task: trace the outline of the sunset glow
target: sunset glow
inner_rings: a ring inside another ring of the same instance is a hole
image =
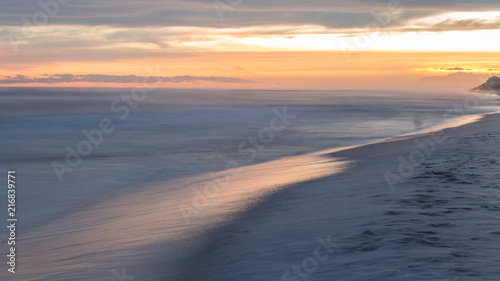
[[[135,83],[89,82],[66,81],[37,84],[36,79],[44,74],[103,75],[147,75],[145,68],[160,65],[167,76],[195,76],[201,79],[188,82],[162,83],[162,87],[279,88],[295,87],[336,89],[357,87],[356,79],[390,81],[396,75],[406,83],[416,83],[424,77],[461,71],[473,74],[498,74],[498,46],[494,42],[500,33],[500,12],[494,4],[479,6],[475,12],[456,4],[456,10],[441,11],[438,5],[419,6],[409,2],[393,2],[383,5],[358,5],[339,3],[333,10],[331,5],[326,7],[295,3],[290,6],[279,0],[271,10],[262,10],[248,3],[220,12],[206,2],[197,6],[198,19],[193,22],[191,11],[178,1],[168,1],[160,6],[156,1],[154,6],[169,15],[180,14],[165,22],[157,17],[139,21],[142,16],[155,12],[127,0],[123,4],[134,11],[127,19],[108,17],[113,9],[95,3],[87,4],[89,11],[81,10],[76,2],[59,6],[57,15],[47,18],[47,23],[37,24],[31,18],[31,26],[23,23],[41,8],[35,5],[21,13],[13,6],[16,16],[9,16],[0,22],[0,32],[3,36],[0,54],[3,86],[101,86],[125,87],[137,85]],[[223,83],[204,78],[213,76],[236,78],[250,83]],[[279,7],[294,11],[281,19],[271,16]],[[377,82],[377,87],[393,88],[395,83]],[[263,12],[258,16],[247,18],[247,14],[256,14]],[[69,17],[78,10],[80,17]],[[93,19],[85,18],[91,10]],[[30,80],[19,79],[27,76]],[[310,12],[300,12],[301,8]]]
[[[20,0],[0,0],[0,169],[3,174],[4,225],[0,240],[4,247],[0,281],[167,280],[171,281],[272,280],[343,280],[499,280],[500,232],[499,227],[500,149],[500,0]]]

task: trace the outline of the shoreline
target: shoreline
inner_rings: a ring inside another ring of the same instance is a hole
[[[482,132],[483,128],[473,128],[474,124],[484,124],[492,119],[500,118],[500,112],[490,112],[492,113],[478,114],[478,118],[471,122],[467,122],[459,125],[450,127],[444,126],[439,130],[430,132],[418,133],[410,135],[400,135],[374,142],[352,147],[348,147],[340,150],[334,149],[333,153],[325,151],[325,155],[332,157],[344,157],[356,159],[361,158],[361,156],[379,149],[383,152],[387,152],[388,148],[402,148],[420,138],[427,138],[432,137],[433,134],[441,132],[450,137],[451,137],[466,133]]]
[[[111,238],[117,231],[122,238],[144,251],[144,259],[150,261],[145,269],[134,262],[133,256],[126,255],[121,257],[121,263],[95,264],[95,278],[107,272],[112,264],[117,268],[122,264],[128,264],[130,274],[144,278],[154,278],[156,274],[177,280],[198,280],[208,280],[195,274],[206,274],[197,270],[211,271],[212,265],[201,266],[196,269],[184,268],[177,273],[177,269],[186,264],[203,264],[208,253],[225,249],[227,241],[210,243],[219,239],[227,239],[219,235],[244,235],[245,230],[249,223],[267,215],[263,210],[276,210],[275,204],[286,204],[287,196],[303,188],[319,184],[319,191],[314,196],[312,190],[295,197],[297,204],[283,207],[279,210],[286,212],[300,205],[300,197],[315,197],[315,201],[322,201],[325,187],[333,179],[343,179],[346,186],[354,186],[354,190],[366,193],[354,184],[360,181],[370,184],[370,177],[366,175],[352,175],[353,170],[364,169],[373,172],[365,162],[377,160],[379,155],[395,149],[401,151],[413,145],[412,140],[429,134],[421,134],[415,136],[362,145],[334,152],[330,150],[297,156],[289,156],[284,159],[244,166],[268,179],[298,175],[303,175],[302,179],[278,182],[262,189],[260,194],[256,194],[253,186],[247,182],[256,181],[260,179],[250,172],[234,182],[243,192],[232,199],[249,201],[234,210],[223,208],[222,218],[217,218],[218,210],[211,215],[196,219],[200,223],[209,224],[208,228],[200,228],[190,225],[182,230],[185,224],[177,208],[178,202],[173,204],[168,203],[167,193],[162,193],[157,185],[124,194],[96,204],[92,204],[92,208],[69,214],[57,219],[57,226],[52,223],[35,228],[37,232],[25,233],[30,240],[23,243],[33,246],[42,245],[54,258],[60,254],[56,249],[65,243],[72,251],[62,253],[64,258],[69,261],[79,257],[91,265],[100,261],[84,257],[90,255],[102,256],[111,261],[118,258],[120,252],[125,250],[119,245],[107,245],[111,251],[101,250],[102,243],[94,240],[95,229],[99,229],[99,235],[107,235]],[[470,130],[482,130],[476,124],[493,124],[500,119],[500,114],[496,113],[486,116],[478,122],[466,124],[459,127],[444,129],[451,135]],[[33,270],[33,276],[47,276],[54,278],[51,272],[34,265],[33,262],[39,262],[35,254],[24,253],[27,266]],[[130,220],[136,221],[140,218],[148,223],[149,233],[146,237],[135,229],[128,227]],[[45,262],[54,265],[53,269],[60,268],[60,272],[65,272],[76,265],[69,263],[55,264],[49,259]],[[310,164],[293,162],[307,156],[323,156],[321,161],[315,160]],[[79,240],[81,244],[75,246],[70,234],[75,228],[81,232]],[[304,169],[315,165],[326,169],[315,176]],[[190,193],[179,191],[179,201],[187,202],[193,198]],[[193,237],[180,239],[188,244],[181,246],[177,232],[189,233]],[[272,224],[269,231],[275,226],[292,218],[300,218],[300,215],[292,215]],[[215,206],[226,206],[223,200],[228,199],[214,197]],[[331,170],[336,164],[341,171],[332,176]],[[200,253],[205,253],[200,255],[200,259],[191,257],[190,253]],[[385,185],[382,194],[390,194],[390,189]],[[130,204],[142,211],[140,213],[127,207]],[[350,162],[347,158],[355,160],[354,166],[340,162]],[[137,202],[137,194],[144,196],[143,202]],[[366,198],[356,203],[362,209]],[[170,264],[169,269],[161,268],[165,263]],[[318,237],[329,233],[320,231]],[[112,219],[113,223],[109,226],[105,223]],[[253,249],[256,245],[249,245],[246,249]],[[221,193],[221,197],[228,197],[227,193]],[[167,258],[168,252],[176,254]],[[397,157],[390,160],[397,164]],[[24,276],[24,280],[36,280]],[[48,239],[45,235],[56,234]],[[84,276],[78,269],[72,269]],[[245,258],[238,261],[245,263]],[[250,189],[246,193],[245,186]],[[304,230],[310,229],[305,225]],[[268,173],[275,170],[274,174]],[[208,217],[208,222],[203,220]],[[268,245],[271,250],[273,245]]]
[[[297,184],[281,190],[265,199],[238,220],[211,235],[207,248],[202,250],[203,255],[192,260],[198,267],[184,269],[179,280],[188,280],[193,278],[203,280],[224,280],[238,277],[238,270],[244,268],[255,268],[247,280],[280,280],[281,276],[275,274],[285,272],[290,267],[304,258],[313,250],[315,238],[331,234],[339,237],[337,241],[340,248],[343,243],[341,237],[357,237],[351,243],[355,243],[365,232],[370,233],[380,224],[384,224],[393,231],[398,231],[391,228],[394,223],[398,224],[421,225],[432,219],[424,212],[413,215],[407,219],[397,223],[385,217],[404,215],[407,211],[398,207],[396,211],[387,208],[379,217],[371,218],[372,213],[377,214],[377,209],[369,212],[376,198],[386,198],[393,205],[400,202],[396,198],[412,196],[411,192],[431,192],[429,198],[419,200],[435,202],[430,207],[437,205],[441,208],[447,209],[447,205],[437,200],[430,199],[434,193],[456,192],[463,189],[462,185],[469,186],[466,173],[462,182],[454,179],[444,185],[433,183],[426,187],[427,178],[446,176],[443,179],[448,180],[446,170],[440,172],[427,168],[432,160],[459,170],[454,177],[463,177],[459,169],[449,160],[443,160],[441,154],[448,153],[461,153],[461,142],[481,143],[483,139],[500,137],[500,128],[496,127],[500,119],[500,113],[485,114],[479,121],[441,130],[447,137],[447,141],[437,147],[435,153],[426,158],[413,175],[392,193],[382,175],[388,170],[398,171],[398,154],[408,154],[417,147],[414,142],[420,138],[428,138],[431,134],[422,134],[412,137],[365,145],[331,153],[324,156],[337,157],[347,160],[354,159],[359,160],[355,167],[343,173]],[[460,276],[464,280],[473,273],[460,273],[460,269],[448,268],[453,273],[432,273],[429,278],[412,271],[413,278],[417,276],[420,280],[435,280]],[[427,224],[421,231],[435,231],[448,226],[445,222]],[[347,273],[336,268],[333,277],[326,269],[322,274],[327,277],[313,280],[324,280],[341,277]],[[330,227],[328,221],[343,224],[353,231],[345,231]],[[370,253],[379,249],[375,245],[358,253],[364,259],[364,251]],[[390,279],[391,273],[384,272],[378,277]],[[221,265],[238,264],[237,268],[228,269]],[[340,264],[345,257],[330,258]],[[283,237],[277,244],[273,242],[273,237]],[[346,275],[343,280],[360,280]],[[482,280],[494,280],[489,275],[485,275]],[[385,208],[384,203],[378,202],[378,208]],[[449,208],[462,210],[467,213],[469,208]],[[447,215],[458,221],[460,216]],[[467,225],[475,222],[466,221],[460,223]],[[452,186],[443,191],[439,189],[445,186]],[[472,145],[473,150],[484,148]],[[469,191],[468,196],[480,193]],[[301,254],[297,255],[297,248],[302,249]],[[394,243],[388,243],[387,247],[394,247]],[[423,251],[419,247],[415,246],[415,251]],[[492,227],[488,233],[496,233]],[[318,221],[312,222],[307,218],[313,218]],[[328,200],[331,204],[319,203]],[[486,149],[495,149],[493,145]],[[453,211],[446,210],[445,215]],[[292,260],[287,256],[296,256]],[[415,187],[415,182],[422,182]],[[275,268],[283,268],[278,272]],[[211,261],[205,261],[209,256]],[[400,275],[405,278],[410,275]],[[498,161],[491,159],[491,163]],[[426,235],[414,233],[418,236]],[[494,206],[490,210],[496,210]],[[411,229],[409,235],[413,235]]]

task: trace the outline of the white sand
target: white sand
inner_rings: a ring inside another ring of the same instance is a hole
[[[478,122],[445,130],[439,136],[448,136],[446,141],[429,150],[422,163],[415,165],[413,173],[407,175],[404,182],[395,184],[393,193],[384,175],[388,171],[398,175],[399,155],[407,159],[412,152],[421,150],[415,143],[415,138],[404,139],[359,147],[335,153],[331,156],[357,160],[355,167],[345,173],[293,186],[269,198],[236,223],[219,231],[199,258],[193,259],[191,264],[181,276],[181,280],[498,280],[500,275],[500,137],[500,114],[490,114]],[[329,254],[321,246],[318,258],[314,253],[320,245],[318,238],[327,241],[329,234],[334,251]],[[430,134],[418,136],[419,141],[432,139]]]

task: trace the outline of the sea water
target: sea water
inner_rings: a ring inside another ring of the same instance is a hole
[[[18,178],[18,209],[19,223],[25,234],[72,215],[78,217],[96,204],[107,205],[103,210],[114,215],[103,217],[91,212],[96,220],[120,221],[121,213],[130,215],[124,223],[135,215],[126,211],[136,208],[145,208],[144,197],[153,196],[150,190],[141,195],[141,189],[151,185],[161,186],[161,197],[175,202],[177,197],[196,196],[178,192],[204,180],[198,176],[233,168],[251,166],[237,181],[259,180],[247,186],[244,192],[237,192],[214,205],[209,217],[201,217],[203,222],[192,223],[177,205],[163,215],[180,217],[179,221],[168,224],[169,218],[153,219],[155,228],[176,228],[168,237],[188,230],[193,231],[206,226],[207,221],[219,222],[219,216],[226,217],[227,213],[237,211],[234,206],[260,192],[262,196],[271,191],[260,186],[281,186],[326,175],[330,171],[341,171],[343,163],[338,167],[326,169],[324,163],[311,162],[315,169],[302,176],[298,175],[303,169],[294,169],[288,161],[273,162],[322,150],[352,146],[402,135],[422,132],[468,116],[497,111],[498,101],[494,96],[463,94],[448,95],[377,91],[317,91],[207,90],[165,89],[148,90],[142,98],[134,98],[131,89],[38,88],[5,89],[0,94],[0,165],[4,171],[16,170]],[[51,275],[52,280],[87,278],[83,272],[73,270],[78,267],[78,259],[60,268],[67,271],[62,275]],[[67,226],[63,232],[67,245],[81,242],[68,234],[81,228],[77,225]],[[43,245],[43,240],[38,234],[27,235],[30,245]],[[273,167],[279,167],[292,180],[274,181],[278,176]],[[116,242],[118,246],[113,249],[113,257],[120,256],[120,252],[130,250],[127,245]],[[167,239],[167,232],[148,230],[155,239]],[[159,211],[153,208],[142,214],[141,222],[148,221],[148,215]],[[94,237],[104,243],[113,244],[113,238]],[[115,201],[121,194],[134,194],[123,201]],[[132,245],[137,232],[131,232],[127,241]],[[96,229],[86,227],[83,232],[92,233]],[[165,205],[151,203],[158,209]],[[33,276],[24,280],[37,280]]]

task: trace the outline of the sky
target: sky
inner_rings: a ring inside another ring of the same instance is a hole
[[[0,86],[101,87],[135,87],[148,83],[158,82],[161,87],[184,88],[305,89],[402,89],[412,87],[434,88],[453,87],[460,89],[477,86],[489,77],[500,73],[500,0],[309,0],[146,0],[142,1],[122,0],[0,0]]]

